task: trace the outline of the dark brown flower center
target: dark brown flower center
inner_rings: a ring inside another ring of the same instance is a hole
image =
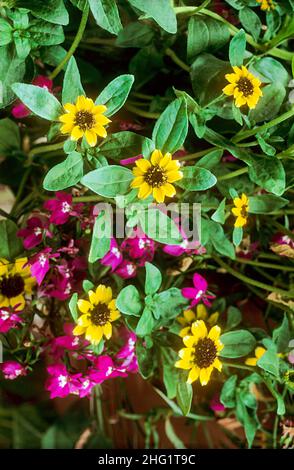
[[[200,339],[196,346],[195,345],[194,357],[194,361],[196,365],[200,368],[207,368],[212,365],[217,355],[217,349],[215,343],[209,338],[203,338],[205,339]]]
[[[102,326],[106,324],[109,320],[110,316],[110,311],[107,305],[103,303],[98,303],[91,312],[90,314],[90,318],[92,323],[97,326]]]
[[[241,208],[240,215],[244,218],[248,217],[247,216],[248,210],[247,205],[243,205]]]
[[[240,92],[242,92],[245,97],[252,95],[254,90],[254,87],[252,83],[249,79],[245,77],[241,77],[237,83],[237,86]]]
[[[88,111],[78,111],[75,115],[75,124],[80,127],[83,131],[85,131],[92,128],[95,124],[95,119],[92,113]]]
[[[154,187],[159,187],[163,185],[167,180],[167,177],[164,171],[159,165],[154,165],[156,166],[151,166],[147,171],[144,176],[145,181],[151,186]]]
[[[11,298],[16,297],[22,293],[23,293],[25,284],[23,279],[19,274],[15,274],[15,275],[6,276],[1,279],[0,282],[0,291],[2,295],[8,298]]]

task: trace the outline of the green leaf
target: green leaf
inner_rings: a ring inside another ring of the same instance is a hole
[[[72,56],[68,64],[64,77],[62,91],[62,102],[63,104],[75,102],[78,96],[85,95],[81,82],[80,75],[76,62],[75,58]]]
[[[23,252],[23,248],[21,240],[17,236],[18,227],[14,222],[8,219],[0,220],[0,241],[1,239],[0,248],[0,257],[12,261]]]
[[[242,320],[242,315],[239,309],[233,306],[230,306],[228,309],[227,316],[226,329],[229,330],[237,326]]]
[[[280,209],[290,202],[286,199],[278,196],[267,194],[260,195],[249,197],[249,212],[257,214],[265,214],[270,213],[276,211]]]
[[[235,259],[235,250],[233,244],[229,241],[224,232],[223,227],[219,224],[213,221],[202,218],[201,228],[202,232],[202,239],[205,240],[210,241],[215,249],[217,251],[223,255],[230,257],[231,259]],[[203,244],[207,244],[204,241]]]
[[[241,227],[234,227],[233,232],[233,243],[236,247],[240,245],[242,241],[243,237],[243,228]]]
[[[141,0],[128,0],[131,5],[144,13],[149,17],[153,18],[155,22],[159,24],[164,30],[174,35],[177,31],[177,22],[175,13],[171,5],[170,0],[160,0],[160,2],[157,0],[147,0],[149,1]]]
[[[151,377],[153,373],[157,363],[156,357],[155,357],[153,348],[148,349],[146,348],[145,339],[144,340],[144,341],[139,338],[136,342],[136,355],[138,359],[138,362],[139,370],[144,379],[147,379]]]
[[[286,314],[284,314],[284,317],[282,322],[280,326],[273,331],[273,341],[276,343],[277,347],[277,352],[280,353],[285,352],[289,346],[289,344],[291,337],[291,332],[288,319]]]
[[[29,54],[31,49],[31,40],[30,42],[28,38],[17,37],[14,37],[14,41],[17,55],[20,59],[25,60]]]
[[[133,22],[126,25],[123,30],[120,31],[116,40],[116,45],[119,47],[128,47],[141,48],[146,46],[150,44],[152,40],[155,35],[155,30],[148,25],[143,23],[139,22]]]
[[[178,227],[174,221],[156,207],[152,206],[143,211],[139,212],[138,216],[140,225],[144,233],[150,238],[160,243],[176,245],[180,244],[183,240]]]
[[[262,24],[260,18],[252,9],[244,7],[246,8],[241,9],[239,13],[239,18],[242,25],[248,33],[250,33],[256,41],[258,41],[261,31]]]
[[[237,381],[238,377],[237,375],[232,375],[227,379],[222,388],[220,396],[220,400],[223,405],[227,408],[234,408],[236,405],[236,401],[235,397]]]
[[[179,380],[177,386],[177,402],[184,416],[186,416],[189,414],[191,407],[193,395],[193,389],[191,384],[187,383],[183,376]]]
[[[181,168],[183,174],[183,178],[175,183],[179,186],[190,191],[199,191],[206,190],[210,188],[216,184],[217,180],[215,176],[208,170],[195,165],[196,166],[188,166]]]
[[[266,141],[261,135],[257,133],[256,136],[256,138],[261,148],[264,153],[270,156],[272,156],[276,154],[276,150],[275,147],[274,147],[268,143]]]
[[[125,194],[130,188],[130,184],[133,179],[133,175],[130,169],[115,165],[110,166],[102,167],[96,170],[90,172],[82,178],[81,183],[85,186],[92,190],[93,192],[102,196],[112,198],[121,195]]]
[[[146,295],[153,294],[157,292],[161,285],[162,281],[162,276],[160,271],[157,267],[152,264],[148,262],[146,262],[145,266],[146,272],[145,287],[145,291]]]
[[[136,287],[132,285],[128,285],[121,290],[116,300],[116,306],[120,312],[126,315],[139,316],[142,311],[143,307],[140,297],[140,295]]]
[[[46,21],[61,25],[67,25],[69,21],[69,16],[67,11],[64,5],[63,0],[48,0],[44,2],[44,0],[17,0],[17,7],[22,8],[29,9],[33,15]]]
[[[153,330],[155,326],[155,320],[151,311],[148,307],[145,307],[137,325],[136,330],[136,334],[141,337],[143,337],[147,335],[150,335]]]
[[[78,183],[81,179],[83,175],[83,159],[81,154],[73,150],[67,157],[64,161],[50,169],[45,178],[43,182],[43,186],[45,190],[52,191],[57,191],[73,186]]]
[[[13,39],[13,30],[11,26],[7,21],[2,18],[0,18],[0,46],[3,46],[9,44]]]
[[[50,121],[57,120],[59,116],[63,113],[62,108],[59,102],[47,89],[32,85],[28,84],[20,83],[14,83],[11,87],[14,92],[18,97],[32,112],[41,117]]]
[[[255,158],[248,161],[249,169],[248,173],[251,180],[255,183],[259,185],[264,189],[278,196],[282,195],[285,190],[285,173],[284,168],[280,160],[275,157],[260,156]]]
[[[95,290],[95,285],[90,281],[86,279],[85,279],[82,284],[84,292],[87,293],[90,291],[88,290]]]
[[[178,378],[178,370],[174,365],[174,363],[170,363],[172,362],[166,360],[164,355],[162,356],[163,364],[163,380],[167,391],[167,395],[169,399],[172,399],[176,397],[177,386]]]
[[[277,355],[277,352],[274,350],[268,349],[257,362],[258,367],[259,367],[273,375],[278,378],[279,376],[279,359]]]
[[[98,25],[102,28],[115,35],[117,35],[122,28],[122,25],[120,20],[119,13],[115,0],[88,0],[90,8],[95,19]]]
[[[17,57],[15,50],[8,45],[0,47],[0,68],[1,86],[0,105],[0,109],[4,108],[12,102],[14,98],[14,94],[11,88],[11,84],[15,82],[23,79],[25,72],[25,62]]]
[[[282,86],[287,87],[290,79],[290,76],[287,70],[280,62],[273,58],[269,57],[264,57],[254,62],[250,67],[250,71],[256,76],[264,83],[272,83],[279,82]]]
[[[246,38],[245,33],[243,29],[241,29],[232,39],[230,42],[229,51],[229,56],[230,64],[233,66],[241,66],[243,63],[246,47]]]
[[[122,159],[130,158],[135,156],[141,154],[143,145],[145,140],[150,141],[150,139],[135,133],[127,131],[112,134],[103,140],[99,148],[100,153],[108,159],[119,161]]]
[[[209,170],[216,166],[220,161],[223,155],[223,149],[217,149],[207,153],[206,155],[199,159],[196,165],[197,166],[208,169]]]
[[[170,441],[173,445],[175,449],[187,449],[182,441],[176,434],[169,418],[167,417],[165,420],[165,429],[166,435]]]
[[[181,314],[186,306],[187,308],[188,300],[182,296],[180,289],[174,287],[153,296],[153,300],[152,309],[154,312],[154,316],[159,319],[161,324],[165,324],[176,317]]]
[[[107,109],[105,113],[106,116],[111,116],[117,112],[124,104],[128,96],[134,81],[134,76],[126,74],[118,77],[113,80],[107,85],[96,99],[95,104],[101,104],[106,105]]]
[[[139,89],[146,83],[150,81],[154,77],[155,77],[164,66],[163,57],[163,52],[155,47],[153,43],[149,46],[147,46],[141,49],[134,55],[130,61],[129,66],[129,70],[135,77],[135,81],[134,88]]]
[[[224,224],[225,220],[225,214],[226,198],[224,198],[219,205],[216,211],[212,214],[211,219],[216,222],[222,224]]]
[[[177,151],[184,143],[188,130],[188,125],[187,106],[185,100],[181,98],[178,98],[168,105],[168,106],[157,121],[154,127],[152,135],[152,139],[155,143],[155,147],[164,153],[168,152],[173,153]]]
[[[78,296],[78,294],[77,293],[73,293],[68,304],[71,315],[75,323],[77,323],[77,322],[79,315],[77,308]]]
[[[225,345],[220,354],[222,357],[233,358],[243,357],[251,352],[256,345],[256,341],[253,335],[249,331],[245,330],[237,330],[232,332],[224,333],[220,338],[221,342]]]
[[[206,16],[195,15],[190,18],[188,25],[187,55],[189,61],[191,64],[199,53],[208,51],[212,52],[217,50],[224,46],[229,41],[230,35],[229,29],[225,24]]]
[[[62,26],[54,25],[45,21],[41,20],[36,20],[31,23],[29,30],[30,34],[30,43],[33,48],[38,48],[41,46],[47,46],[56,45],[60,44],[64,42],[64,35]]]
[[[20,135],[19,128],[16,123],[8,118],[0,119],[0,155],[5,156],[11,153],[11,151],[15,150],[20,148]]]
[[[93,229],[92,237],[88,259],[90,263],[94,263],[98,260],[102,258],[108,252],[110,248],[111,234],[111,223],[110,216],[106,211],[102,210],[98,216],[96,217]]]
[[[255,108],[250,110],[249,115],[250,121],[254,121],[257,123],[263,121],[269,121],[275,117],[278,113],[280,109],[286,95],[286,90],[279,80],[262,88],[263,95],[260,99]]]
[[[254,412],[249,413],[249,412],[242,400],[240,396],[237,396],[237,406],[236,410],[237,414],[237,419],[243,424],[247,441],[248,442],[248,446],[250,449],[252,445],[255,437],[256,432],[259,426],[259,425]]]

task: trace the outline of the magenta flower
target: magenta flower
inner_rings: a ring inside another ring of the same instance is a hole
[[[191,300],[190,307],[197,305],[201,300],[205,305],[210,306],[211,304],[208,299],[212,299],[216,296],[212,295],[208,295],[206,292],[208,287],[207,281],[199,274],[195,273],[193,277],[193,281],[194,287],[183,288],[181,292],[184,297]]]
[[[121,252],[118,247],[118,245],[115,239],[113,238],[112,237],[110,244],[110,249],[106,255],[101,259],[101,264],[105,265],[106,266],[111,266],[113,272],[123,260],[123,256]]]
[[[138,363],[136,355],[136,341],[137,337],[136,337],[135,333],[129,331],[125,329],[124,335],[126,338],[126,342],[117,354],[115,360],[122,361],[119,367],[121,371],[125,371],[130,373],[134,373],[138,372]]]
[[[61,191],[58,192],[56,192],[56,198],[48,200],[44,204],[44,208],[51,212],[50,222],[59,225],[65,224],[71,216],[79,216],[84,205],[81,203],[73,205],[72,197],[71,194]]]
[[[15,309],[17,308],[0,307],[0,333],[6,333],[11,329],[16,328],[21,321],[22,321],[21,317],[17,314],[21,313]]]
[[[61,255],[58,253],[52,253],[52,248],[47,247],[43,250],[34,256],[30,262],[31,269],[31,273],[36,279],[39,285],[41,284],[43,280],[50,268],[50,259],[53,259],[58,257]]]
[[[93,366],[90,370],[89,375],[90,380],[97,384],[101,383],[108,379],[118,377],[118,376],[123,377],[127,376],[126,372],[124,372],[118,369],[110,356],[102,355],[94,359]]]
[[[220,412],[224,412],[226,408],[225,407],[220,401],[220,396],[219,394],[215,394],[211,400],[210,403],[210,407],[213,411],[217,413]]]
[[[49,354],[53,356],[55,362],[56,362],[63,357],[66,351],[75,351],[87,344],[89,344],[81,337],[73,335],[73,331],[74,325],[69,323],[64,325],[64,329],[65,335],[54,338],[48,343],[48,350]]]
[[[144,266],[147,261],[152,261],[154,256],[155,248],[155,242],[146,235],[141,229],[138,228],[133,230],[132,236],[127,238],[122,242],[121,247],[122,251],[127,254],[128,257],[133,260],[136,260],[136,264],[139,266]]]
[[[80,377],[81,379],[81,374],[70,374],[67,370],[65,364],[55,364],[47,367],[47,371],[50,377],[46,381],[45,387],[50,393],[50,398],[52,399],[58,397],[62,398],[67,396],[71,394],[79,395],[79,391],[81,386]]]
[[[19,377],[19,376],[23,376],[27,375],[27,368],[21,364],[15,361],[7,361],[1,364],[0,365],[0,370],[1,370],[3,374],[5,379],[12,380],[13,380]]]
[[[32,216],[34,217],[29,218],[26,223],[26,227],[18,231],[17,236],[23,238],[23,244],[25,249],[31,249],[35,247],[42,242],[44,236],[52,238],[52,233],[48,229],[49,225],[49,221],[44,217],[38,217]]]
[[[179,217],[178,219],[174,219],[174,221],[177,225],[179,229],[179,231],[183,239],[182,243],[179,245],[166,245],[163,247],[163,251],[168,254],[172,256],[180,256],[185,253],[188,254],[195,254],[199,255],[207,253],[205,248],[201,246],[199,241],[195,241],[189,242],[185,232],[181,226]]]
[[[127,260],[123,260],[121,264],[119,266],[115,271],[115,275],[116,274],[122,278],[124,279],[128,279],[132,278],[136,276],[137,268],[136,264],[132,261]]]
[[[12,108],[11,112],[13,116],[17,119],[25,118],[31,114],[31,112],[22,102],[18,101]],[[32,82],[33,85],[48,89],[51,93],[52,92],[53,84],[52,80],[51,80],[47,77],[42,75],[38,75]]]
[[[134,164],[136,160],[143,158],[143,155],[141,154],[139,155],[125,159],[120,160],[120,164],[124,166],[131,165],[129,164]]]

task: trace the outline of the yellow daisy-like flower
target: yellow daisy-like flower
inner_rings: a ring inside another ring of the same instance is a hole
[[[273,1],[271,0],[256,0],[258,4],[259,2],[261,9],[261,10],[266,11],[270,11],[274,9],[275,9],[275,5]]]
[[[185,347],[179,351],[180,360],[176,362],[175,366],[182,369],[190,370],[187,381],[188,383],[192,383],[199,378],[201,385],[204,386],[209,382],[211,374],[214,368],[221,372],[222,368],[222,364],[218,357],[219,353],[223,348],[223,345],[219,339],[221,331],[220,327],[216,325],[211,328],[209,333],[203,320],[198,320],[192,324],[191,331],[191,335],[185,336],[183,340]]]
[[[234,226],[238,228],[243,227],[247,222],[249,207],[249,200],[247,196],[243,193],[241,197],[235,197],[233,201],[235,206],[236,207],[232,208],[232,213],[237,217]]]
[[[15,307],[19,310],[23,309],[25,305],[25,294],[32,294],[32,288],[36,283],[35,279],[31,275],[30,267],[27,258],[20,258],[11,263],[5,259],[0,259],[0,307]]]
[[[77,324],[72,333],[77,336],[85,334],[85,338],[94,345],[98,344],[104,335],[108,340],[112,335],[112,322],[116,320],[120,317],[120,313],[116,308],[116,299],[112,299],[112,289],[101,284],[97,287],[95,292],[91,290],[88,292],[89,300],[79,299],[77,305],[82,314],[78,319]]]
[[[107,132],[104,126],[111,122],[107,117],[102,114],[108,109],[103,105],[95,105],[92,99],[81,96],[80,95],[77,99],[75,104],[69,103],[65,104],[64,107],[66,113],[59,117],[59,121],[63,123],[61,130],[62,134],[71,134],[71,140],[77,141],[84,136],[91,147],[95,146],[97,142],[97,136],[104,138],[107,136]]]
[[[255,357],[251,357],[246,359],[245,362],[245,364],[251,366],[255,366],[257,365],[257,361],[265,354],[266,350],[266,349],[260,346],[255,349]]]
[[[193,323],[197,320],[202,320],[206,322],[211,326],[215,325],[218,321],[219,313],[215,311],[213,314],[209,315],[206,308],[203,304],[198,304],[196,308],[196,313],[190,309],[184,311],[182,316],[178,317],[177,320],[184,328],[180,331],[179,336],[184,337],[191,334],[191,327]]]
[[[156,149],[152,153],[150,161],[146,159],[140,159],[136,161],[136,167],[133,168],[134,179],[131,184],[131,188],[140,188],[137,196],[141,199],[145,199],[152,194],[154,199],[159,203],[164,202],[165,197],[173,197],[176,193],[175,187],[171,184],[183,178],[183,174],[180,170],[179,172],[180,164],[178,160],[172,160],[172,155],[167,152],[164,156],[161,151]]]
[[[260,87],[261,85],[261,81],[251,73],[248,70],[244,65],[240,68],[234,65],[233,69],[235,73],[226,74],[225,77],[230,83],[225,87],[223,89],[223,93],[229,96],[234,96],[235,102],[236,107],[240,107],[247,104],[250,109],[255,108],[262,94]]]

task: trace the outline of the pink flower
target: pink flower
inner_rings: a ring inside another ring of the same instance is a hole
[[[65,397],[72,393],[78,396],[81,385],[80,379],[82,374],[70,374],[67,370],[65,364],[55,364],[47,367],[47,371],[50,377],[46,381],[45,387],[50,393],[50,398],[52,399],[58,397]]]
[[[14,105],[11,112],[13,116],[17,119],[25,118],[31,114],[31,112],[22,102],[18,101],[16,105]],[[50,79],[45,76],[41,75],[38,75],[32,82],[33,85],[48,89],[51,93],[53,87],[53,83]]]
[[[205,248],[201,246],[199,241],[195,241],[189,242],[185,232],[181,226],[179,217],[178,219],[174,219],[174,221],[177,225],[182,236],[183,240],[181,244],[179,245],[166,245],[163,247],[163,251],[168,254],[172,256],[180,256],[185,253],[190,254],[202,254],[206,253],[206,249]]]
[[[122,254],[118,247],[118,245],[115,239],[113,238],[112,237],[110,244],[110,248],[108,252],[101,260],[101,264],[102,264],[106,266],[111,266],[113,272],[118,266],[118,265],[122,262],[123,258]]]
[[[124,166],[131,165],[129,164],[134,164],[135,161],[144,157],[143,156],[141,153],[140,155],[138,155],[134,157],[129,158],[120,160],[120,164]]]
[[[127,260],[123,260],[121,264],[119,266],[115,271],[115,275],[116,274],[122,278],[124,279],[128,279],[132,278],[136,276],[137,267],[135,263],[131,261]]]
[[[124,240],[121,245],[123,252],[127,254],[129,258],[137,261],[138,266],[144,266],[147,261],[152,261],[154,256],[155,248],[155,242],[146,235],[141,229],[138,228],[133,230],[132,236],[129,237]]]
[[[135,351],[137,337],[136,337],[135,333],[129,331],[125,329],[124,335],[126,338],[126,342],[117,354],[115,360],[122,361],[119,367],[121,371],[126,371],[132,373],[136,373],[138,370],[138,363]]]
[[[215,394],[211,400],[210,403],[210,407],[213,411],[217,413],[220,412],[224,412],[226,408],[224,406],[220,401],[220,397],[219,394]]]
[[[17,236],[23,238],[23,244],[25,249],[31,249],[35,247],[42,242],[44,236],[52,238],[52,233],[48,229],[49,225],[49,221],[44,217],[38,217],[32,216],[34,217],[29,218],[26,223],[26,227],[18,231]]]
[[[274,235],[272,239],[272,242],[275,243],[279,245],[287,245],[291,248],[294,249],[294,241],[290,236],[280,233],[278,233]],[[294,235],[294,232],[293,233]]]
[[[73,205],[72,197],[71,194],[61,191],[58,192],[56,192],[56,198],[48,200],[44,204],[44,208],[51,212],[50,221],[51,223],[55,223],[57,225],[61,225],[66,223],[70,217],[70,216],[74,216],[78,217],[80,215],[83,205],[82,203]]]
[[[6,333],[11,329],[15,328],[22,320],[19,316],[20,315],[17,314],[21,312],[18,312],[15,307],[14,309],[6,307],[1,307],[0,310],[0,333]]]
[[[59,257],[61,255],[58,253],[52,253],[52,248],[47,247],[43,250],[34,256],[30,262],[31,270],[32,275],[35,277],[39,285],[41,284],[43,280],[50,268],[50,265],[49,260],[55,258]]]
[[[101,383],[108,379],[118,377],[118,376],[122,377],[126,377],[127,375],[126,373],[118,369],[110,356],[101,355],[94,359],[93,366],[89,372],[89,376],[90,380],[97,384]]]
[[[195,273],[193,277],[193,282],[194,286],[193,288],[191,287],[183,288],[181,292],[184,297],[192,300],[190,306],[191,307],[197,305],[201,300],[205,305],[210,306],[211,304],[208,299],[212,299],[216,296],[206,294],[206,293],[208,286],[207,281],[200,275],[196,273]]]
[[[7,361],[1,364],[0,365],[0,370],[1,370],[3,374],[5,379],[12,380],[13,380],[20,376],[24,376],[27,375],[27,368],[21,364],[15,361]]]
[[[65,335],[57,337],[51,340],[48,344],[48,350],[49,354],[53,356],[54,360],[57,361],[63,357],[66,351],[75,351],[89,343],[85,341],[81,337],[73,335],[73,331],[74,325],[69,323],[64,325],[64,329]]]

